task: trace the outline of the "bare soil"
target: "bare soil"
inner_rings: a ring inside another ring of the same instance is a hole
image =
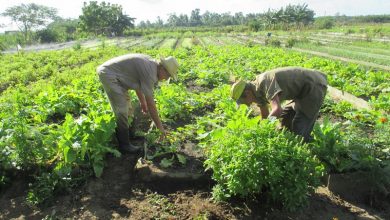
[[[28,186],[26,178],[21,177],[13,182],[14,184],[0,194],[0,219],[40,219],[44,218],[61,219],[344,219],[390,219],[390,198],[382,198],[374,203],[367,200],[370,188],[362,173],[340,174],[332,175],[324,181],[324,185],[316,189],[315,193],[309,196],[309,201],[307,206],[296,212],[289,212],[281,209],[275,204],[266,204],[261,196],[257,199],[247,200],[236,198],[225,203],[213,201],[211,195],[213,181],[182,181],[166,179],[159,181],[142,181],[138,173],[133,171],[138,157],[128,155],[117,158],[110,155],[107,159],[106,168],[101,178],[91,178],[82,186],[76,189],[69,194],[57,196],[55,202],[48,207],[34,207],[27,204],[25,199]]]

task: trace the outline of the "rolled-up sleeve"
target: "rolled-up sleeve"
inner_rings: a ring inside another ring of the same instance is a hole
[[[278,93],[282,92],[282,90],[279,85],[275,77],[274,77],[269,80],[270,81],[266,87],[266,97],[268,100],[272,100]]]

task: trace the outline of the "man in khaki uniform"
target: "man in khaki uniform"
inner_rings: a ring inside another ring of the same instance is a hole
[[[131,105],[128,90],[135,90],[140,103],[141,109],[144,114],[149,113],[157,128],[161,131],[162,135],[160,139],[164,138],[166,133],[163,127],[157,111],[153,95],[154,87],[157,82],[171,78],[177,79],[177,72],[179,65],[174,57],[161,58],[159,62],[146,55],[140,54],[129,54],[110,59],[98,67],[97,71],[99,78],[108,97],[116,118],[117,129],[116,130],[120,150],[124,153],[136,153],[141,150],[130,143],[129,138],[129,129],[128,118],[131,113]]]
[[[314,70],[297,67],[284,67],[265,72],[257,76],[256,80],[248,83],[241,80],[237,81],[232,87],[231,92],[231,97],[239,104],[244,104],[249,105],[253,102],[257,103],[260,107],[262,118],[271,117],[282,117],[282,124],[295,133],[302,136],[307,143],[311,138],[310,134],[312,130],[325,96],[327,88],[327,82],[326,75],[318,71]],[[291,100],[288,106],[283,109],[280,102],[284,100]],[[269,112],[267,104],[271,103],[271,112]]]

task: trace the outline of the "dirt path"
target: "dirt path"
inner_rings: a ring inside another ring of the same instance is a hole
[[[390,71],[390,66],[381,65],[363,61],[350,59],[347,58],[330,55],[326,53],[318,52],[304,49],[296,48],[291,48],[291,50],[297,51],[299,52],[306,53],[318,56],[329,58],[346,62],[358,64],[383,70]]]

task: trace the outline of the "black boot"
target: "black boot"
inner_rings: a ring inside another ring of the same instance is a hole
[[[123,154],[136,154],[141,153],[143,149],[140,147],[135,146],[130,143],[129,138],[128,130],[120,131],[120,129],[116,129],[116,135],[118,140],[119,146],[119,151]]]
[[[120,145],[119,147],[119,151],[123,154],[142,154],[143,150],[143,148],[141,147],[136,146],[129,143],[128,145]]]

